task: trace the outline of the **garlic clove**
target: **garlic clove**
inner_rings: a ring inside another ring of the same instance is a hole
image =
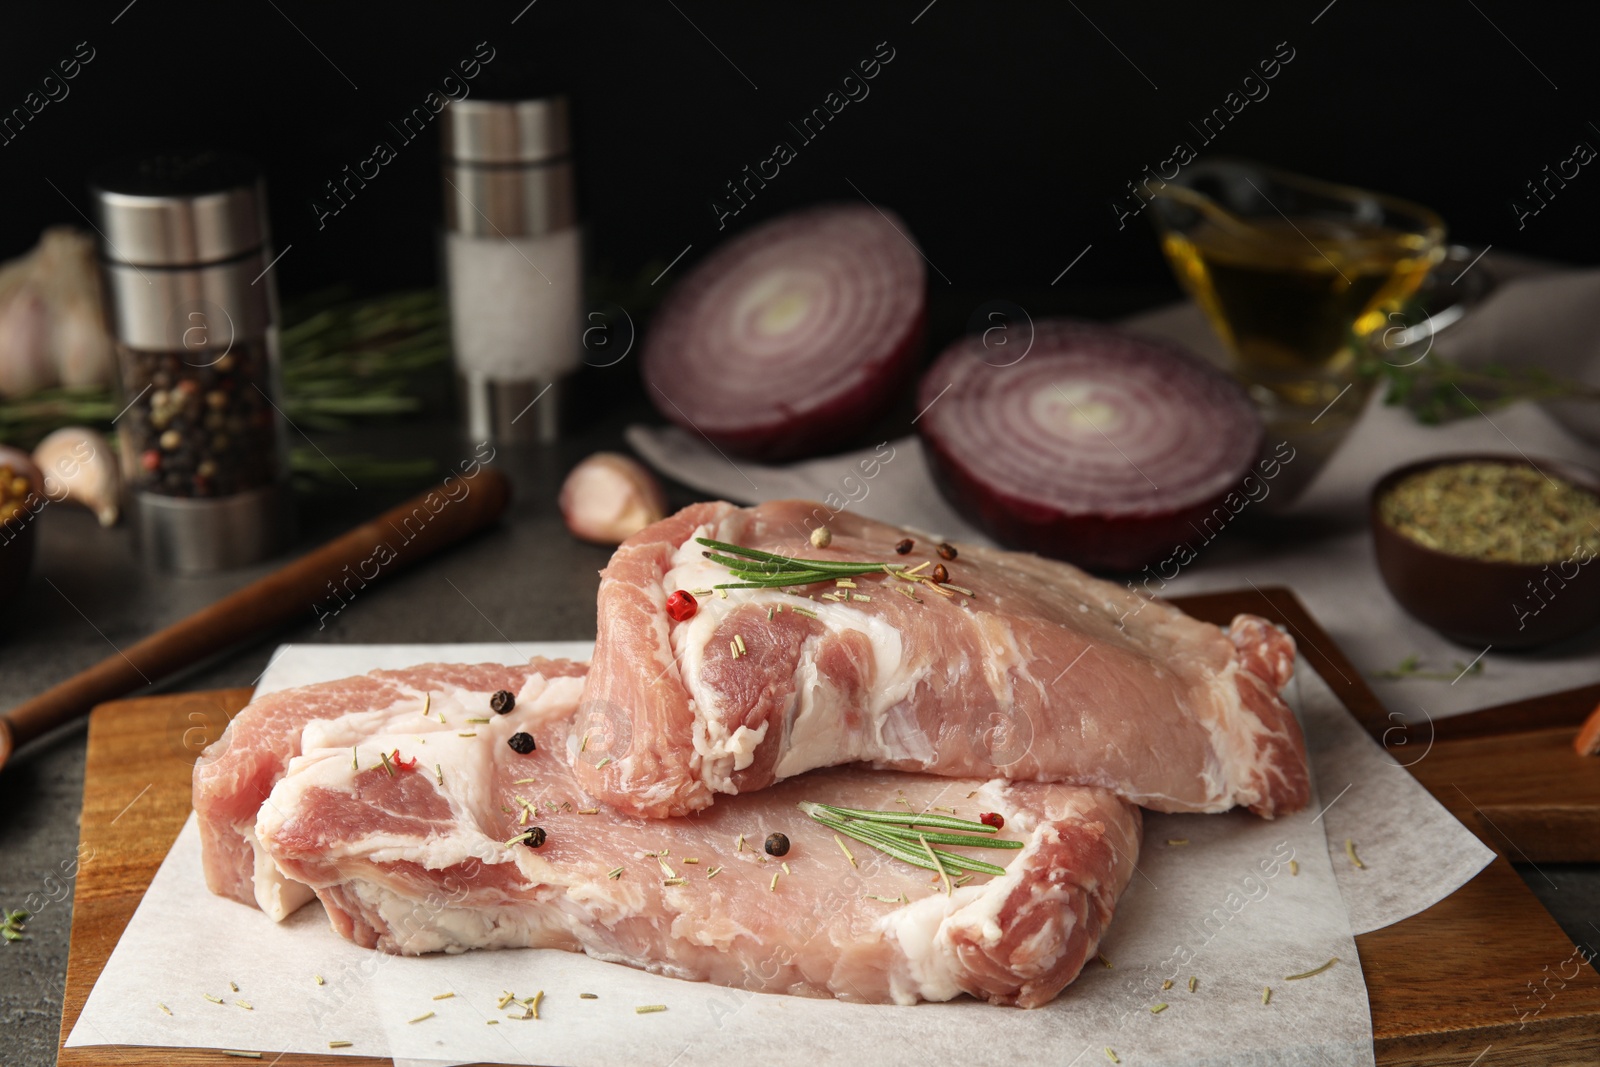
[[[634,459],[616,453],[600,452],[585,458],[569,473],[560,491],[559,505],[568,529],[580,539],[600,544],[615,545],[647,526],[664,518],[666,513],[666,496],[653,474]]]
[[[21,285],[0,303],[0,396],[16,398],[26,397],[59,382],[50,351],[50,316],[48,304],[33,286]]]
[[[116,456],[106,439],[93,430],[81,427],[67,427],[55,431],[42,440],[34,451],[33,459],[43,474],[44,494],[53,501],[72,500],[85,506],[95,513],[101,526],[113,526],[119,518],[120,475]]]

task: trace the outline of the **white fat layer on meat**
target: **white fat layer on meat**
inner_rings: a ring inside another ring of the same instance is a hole
[[[557,911],[517,904],[432,907],[394,892],[377,882],[356,880],[346,883],[364,918],[397,953],[415,955],[437,952],[458,953],[481,948],[512,948],[558,940],[568,929]]]
[[[275,922],[280,922],[309,901],[315,896],[311,888],[284,875],[260,844],[253,824],[242,824],[236,828],[250,844],[254,856],[253,877],[254,896],[259,907]]]
[[[752,765],[756,748],[767,739],[770,722],[754,730],[742,725],[730,731],[715,694],[701,683],[705,649],[726,613],[733,607],[754,602],[759,607],[802,607],[814,613],[829,634],[856,632],[866,637],[873,656],[865,687],[871,699],[865,708],[852,708],[838,690],[823,679],[815,661],[822,641],[814,637],[803,644],[794,675],[795,697],[787,713],[775,775],[780,779],[817,767],[870,758],[933,758],[933,742],[903,714],[905,701],[929,672],[929,667],[906,664],[901,636],[896,627],[845,602],[816,601],[777,590],[730,590],[727,599],[715,594],[700,597],[701,608],[693,619],[672,629],[672,649],[695,716],[693,739],[704,781],[714,792],[735,793],[731,775]],[[694,537],[714,537],[710,524],[698,528],[678,549],[663,580],[663,591],[709,589],[730,579],[726,568],[705,559]],[[860,715],[862,728],[854,731],[845,725],[850,715]]]

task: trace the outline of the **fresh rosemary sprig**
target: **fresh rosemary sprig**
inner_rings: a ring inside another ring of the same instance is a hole
[[[805,814],[820,824],[909,864],[947,876],[964,870],[1003,876],[1005,869],[995,864],[930,847],[935,844],[963,847],[980,847],[1012,850],[1023,848],[1023,842],[995,838],[996,829],[980,823],[939,815],[845,808],[811,802],[803,802],[797,806]],[[928,827],[955,832],[928,832],[914,827]]]
[[[830,561],[789,557],[704,538],[695,538],[696,542],[708,548],[703,555],[712,562],[728,567],[735,582],[712,586],[727,589],[756,588],[776,588],[808,584],[875,573],[891,573],[904,567],[889,563]]]

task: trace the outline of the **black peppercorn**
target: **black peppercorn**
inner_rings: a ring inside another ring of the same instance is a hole
[[[772,833],[766,839],[764,845],[764,851],[769,855],[776,857],[786,856],[790,849],[790,842],[786,835],[779,833]]]
[[[493,694],[490,703],[491,708],[495,713],[503,715],[508,713],[514,709],[516,702],[514,694],[505,690],[500,690]]]
[[[897,554],[905,555],[911,552],[914,547],[914,541],[909,538],[905,538],[896,543],[894,549]]]
[[[528,836],[524,840],[523,844],[532,849],[538,849],[546,842],[547,836],[546,832],[540,827],[533,827],[526,832]]]
[[[939,556],[948,561],[952,561],[956,559],[958,554],[956,549],[948,543],[943,542],[938,545],[936,550]]]
[[[525,732],[519,732],[508,738],[508,745],[519,754],[526,755],[535,751],[537,747],[535,740],[531,735]]]

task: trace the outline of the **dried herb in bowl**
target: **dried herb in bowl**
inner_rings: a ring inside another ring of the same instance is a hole
[[[1451,555],[1488,561],[1536,565],[1561,561],[1586,548],[1589,555],[1600,554],[1600,498],[1564,480],[1520,464],[1474,461],[1439,465],[1416,473],[1397,483],[1379,502],[1380,518],[1400,534],[1428,548]]]

